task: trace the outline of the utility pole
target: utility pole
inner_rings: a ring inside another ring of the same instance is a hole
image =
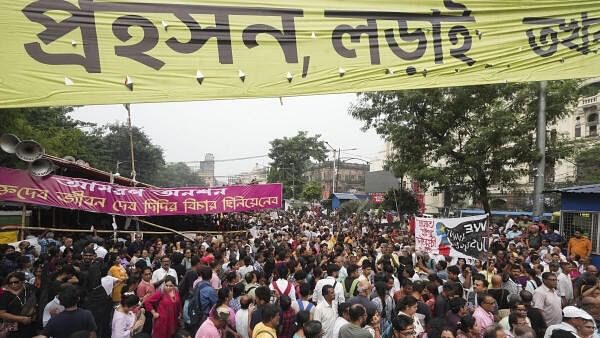
[[[543,194],[545,179],[545,165],[546,121],[546,93],[547,81],[540,81],[539,106],[539,110],[537,118],[536,137],[536,141],[537,149],[541,157],[538,162],[536,169],[537,173],[535,177],[533,201],[533,216],[542,217],[544,210],[544,199]]]

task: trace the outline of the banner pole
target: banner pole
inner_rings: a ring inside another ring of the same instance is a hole
[[[539,110],[537,118],[536,139],[537,149],[540,157],[536,167],[536,173],[534,183],[533,206],[533,216],[542,217],[544,210],[544,202],[543,193],[545,181],[545,169],[546,163],[545,159],[546,137],[546,93],[547,81],[541,81],[539,89]]]
[[[20,236],[20,240],[24,240],[25,236],[25,232],[26,218],[27,209],[26,204],[23,204],[22,208],[21,221],[21,227]]]

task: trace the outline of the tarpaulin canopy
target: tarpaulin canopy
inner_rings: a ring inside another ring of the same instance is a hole
[[[272,0],[233,0],[217,1],[179,0],[168,1],[114,0],[15,0],[0,2],[0,38],[4,45],[0,57],[0,107],[12,107],[152,102],[284,96],[453,86],[600,76],[600,1],[594,0],[383,0],[379,1],[335,0],[290,0],[285,2]]]

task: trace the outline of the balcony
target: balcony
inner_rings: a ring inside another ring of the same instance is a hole
[[[583,108],[588,106],[600,104],[600,93],[594,96],[584,97],[583,97],[579,99],[579,104],[578,106]]]

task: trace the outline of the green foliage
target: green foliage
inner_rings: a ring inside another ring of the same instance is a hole
[[[385,195],[384,201],[380,206],[386,210],[392,210],[397,211],[401,215],[407,214],[409,215],[416,214],[418,210],[419,206],[418,202],[414,194],[408,190],[402,189],[390,189]]]
[[[581,185],[590,184],[596,184],[600,183],[600,142],[593,142],[578,153],[575,158],[575,162],[577,167],[577,172],[576,183]]]
[[[131,163],[129,129],[127,125],[115,123],[100,128],[94,131],[97,138],[97,154],[95,159],[97,167],[112,172],[116,171],[117,162],[124,162],[119,164],[119,173],[124,176],[131,177]],[[141,129],[134,126],[132,129],[135,164],[135,168],[138,181],[153,184],[160,182],[160,172],[165,164],[162,148],[152,143],[150,139]]]
[[[322,189],[320,185],[318,183],[314,182],[309,182],[304,185],[302,192],[302,195],[305,200],[310,201],[317,201],[321,199],[322,197]]]
[[[291,138],[285,137],[281,139],[276,139],[270,142],[271,148],[269,152],[269,156],[272,160],[271,167],[268,177],[268,182],[281,182],[284,186],[284,197],[288,198],[294,195],[294,192],[302,192],[304,183],[303,174],[310,165],[312,160],[321,162],[326,159],[326,148],[324,142],[319,139],[321,135],[309,136],[306,131],[299,131],[297,135]]]
[[[11,133],[16,135],[22,140],[30,139],[36,141],[44,147],[46,153],[61,157],[69,155],[79,158],[85,158],[93,151],[86,147],[88,135],[80,128],[90,125],[73,119],[67,115],[72,111],[72,107],[42,107],[40,108],[4,109],[0,109],[0,135],[6,133]],[[0,151],[0,165],[8,167],[25,168],[26,164],[15,157],[14,155],[6,154]]]
[[[394,146],[395,151],[387,164],[397,176],[410,175],[426,184],[435,184],[440,190],[458,194],[468,194],[483,204],[485,210],[490,211],[488,192],[489,186],[511,186],[519,178],[527,173],[528,166],[539,158],[533,139],[538,107],[539,85],[535,83],[494,84],[493,85],[366,93],[360,94],[358,103],[350,109],[351,116],[365,122],[364,129],[373,128]],[[547,93],[547,123],[551,124],[569,113],[568,107],[577,100],[577,81],[555,81],[548,84]],[[553,145],[550,141],[548,146],[558,149],[561,140],[557,137]],[[564,155],[556,150],[549,158],[554,160]]]
[[[158,170],[158,174],[153,182],[156,185],[162,187],[176,187],[205,186],[206,182],[198,175],[194,173],[188,165],[182,162],[172,163],[167,164]]]
[[[374,208],[374,204],[368,200],[364,201],[360,200],[353,200],[342,203],[338,210],[338,214],[343,217],[349,217],[355,214],[359,220],[363,218],[361,217],[372,208]]]
[[[123,124],[112,124],[100,127],[72,119],[69,115],[73,107],[49,107],[43,108],[6,109],[0,110],[0,135],[6,133],[12,133],[16,135],[22,140],[30,139],[34,140],[44,147],[47,154],[62,157],[69,155],[87,162],[93,167],[115,173],[117,162],[121,162],[118,171],[124,176],[129,177],[131,172],[129,134],[128,127]],[[159,146],[153,144],[148,136],[139,128],[133,127],[133,138],[137,177],[138,181],[154,184],[166,182],[161,172],[170,168],[163,169],[164,164],[163,153]],[[26,168],[26,164],[18,159],[13,155],[0,152],[0,166]]]

